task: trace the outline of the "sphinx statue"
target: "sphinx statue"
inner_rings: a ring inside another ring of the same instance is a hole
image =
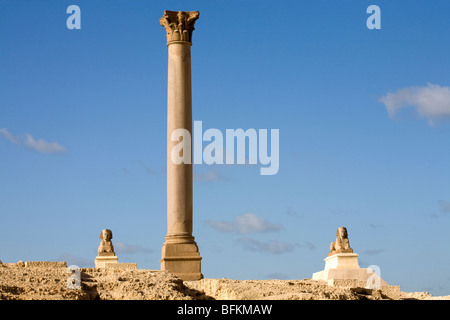
[[[100,246],[99,244],[98,251],[98,256],[115,256],[113,244],[112,244],[111,240],[113,236],[111,230],[107,229],[103,229],[101,232],[99,239],[101,239]]]
[[[340,227],[337,229],[336,236],[336,241],[331,243],[330,246],[330,252],[327,256],[331,256],[337,253],[353,253],[353,249],[350,248],[347,230],[345,227]]]

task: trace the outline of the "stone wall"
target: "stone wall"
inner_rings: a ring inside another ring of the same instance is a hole
[[[106,269],[121,270],[130,270],[137,269],[137,264],[135,263],[107,263],[106,265]]]
[[[44,261],[26,261],[25,263],[25,267],[28,268],[32,267],[31,268],[35,267],[40,268],[66,268],[67,266],[66,262]]]

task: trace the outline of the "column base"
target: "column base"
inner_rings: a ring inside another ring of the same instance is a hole
[[[201,272],[201,259],[197,244],[193,239],[188,243],[175,243],[170,241],[167,237],[166,241],[162,247],[161,270],[169,271],[176,276],[186,281],[203,279],[203,276]]]

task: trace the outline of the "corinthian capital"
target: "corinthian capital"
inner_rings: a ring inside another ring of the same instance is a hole
[[[160,23],[165,29],[167,33],[167,44],[173,41],[179,41],[192,42],[192,34],[194,27],[195,22],[199,17],[199,12],[197,11],[183,12],[185,11],[171,11],[165,10],[162,18],[160,18]]]

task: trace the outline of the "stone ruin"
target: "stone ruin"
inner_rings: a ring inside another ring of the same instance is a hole
[[[325,269],[313,274],[312,280],[325,281],[329,286],[338,287],[358,287],[370,289],[376,289],[386,291],[396,291],[400,292],[400,286],[392,286],[390,285],[380,277],[380,272],[376,273],[372,268],[360,268],[358,262],[358,254],[354,253],[352,248],[350,247],[347,229],[344,227],[338,227],[336,234],[336,241],[330,244],[330,251],[327,257],[324,259],[325,263]]]
[[[100,244],[98,248],[98,255],[95,259],[95,268],[106,268],[107,264],[114,264],[118,263],[118,258],[115,254],[114,249],[112,242],[113,235],[111,229],[103,229],[100,234],[99,240],[101,240]]]
[[[350,248],[347,229],[344,227],[340,227],[337,229],[336,236],[336,241],[331,243],[330,248],[330,252],[327,256],[331,256],[337,253],[353,253],[353,249]]]

